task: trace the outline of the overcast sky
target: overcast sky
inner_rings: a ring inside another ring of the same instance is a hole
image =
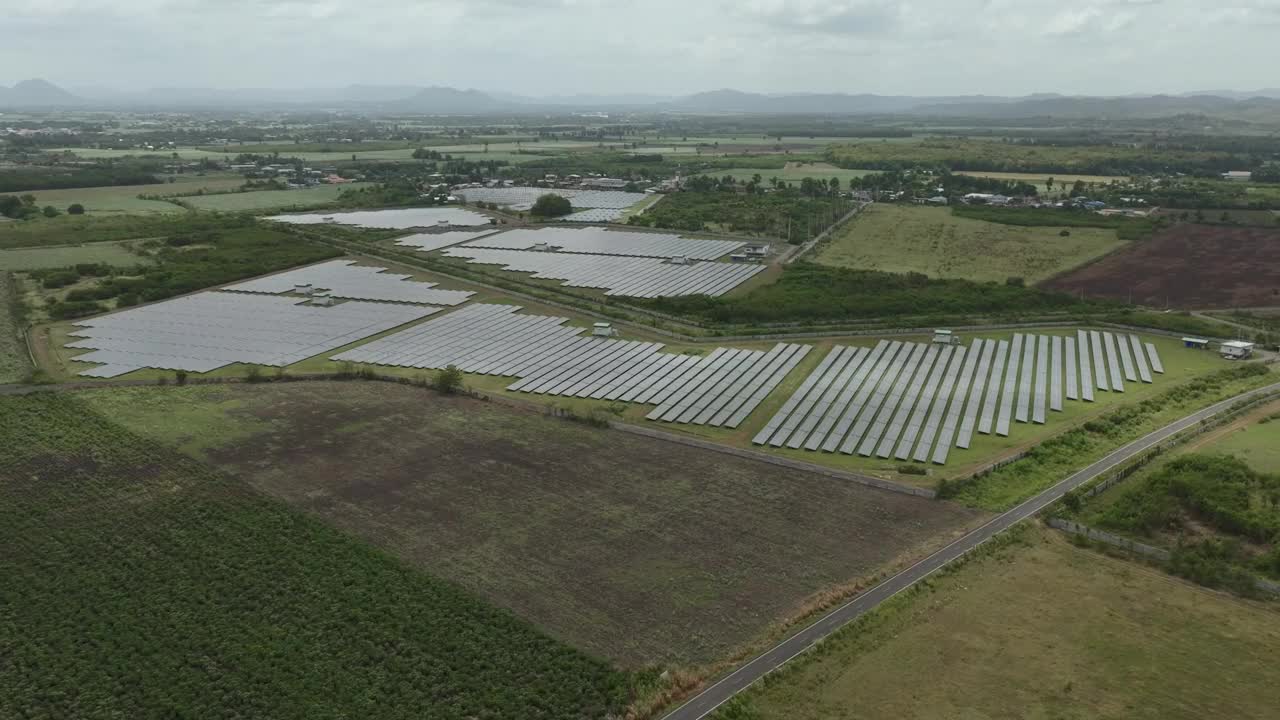
[[[66,87],[330,87],[356,83],[438,85],[533,94],[620,93],[680,94],[724,87],[763,92],[824,91],[900,94],[1150,93],[1225,88],[1249,90],[1280,85],[1280,0],[98,0],[6,0],[0,16],[0,84],[39,76]]]

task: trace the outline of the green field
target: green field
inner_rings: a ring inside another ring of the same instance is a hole
[[[1040,193],[1048,191],[1046,183],[1051,177],[1054,181],[1053,193],[1061,192],[1065,193],[1071,185],[1078,181],[1090,184],[1104,185],[1116,181],[1125,182],[1131,178],[1124,176],[1058,174],[1048,173],[1044,174],[1030,173],[1000,172],[972,171],[960,171],[955,174],[1011,181],[1017,181],[1029,183],[1035,185]]]
[[[64,212],[69,205],[76,203],[84,205],[88,214],[96,215],[151,214],[180,213],[184,210],[178,205],[166,201],[138,199],[138,195],[168,195],[195,191],[202,188],[208,191],[220,191],[233,189],[245,183],[242,176],[221,174],[208,176],[186,175],[175,176],[175,181],[171,183],[55,190],[35,190],[30,193],[35,195],[39,206],[52,205]]]
[[[1238,458],[1257,470],[1266,473],[1280,474],[1280,418],[1264,419],[1272,415],[1280,414],[1280,404],[1273,404],[1266,407],[1266,413],[1261,417],[1254,416],[1249,424],[1233,425],[1227,433],[1216,437],[1213,441],[1198,448],[1198,452],[1224,453]]]
[[[1070,228],[1068,237],[1062,237],[1058,227],[1023,227],[955,217],[948,208],[872,204],[819,249],[815,261],[827,265],[892,272],[918,272],[932,277],[1002,282],[1011,277],[1020,277],[1028,284],[1033,284],[1118,249],[1124,245],[1113,230],[1094,228]]]
[[[0,271],[11,270],[21,271],[42,268],[61,267],[84,263],[103,264],[128,267],[149,261],[129,251],[126,243],[114,242],[102,242],[75,246],[49,247],[0,250]]]
[[[896,599],[799,658],[721,709],[716,720],[901,720],[994,720],[1001,717],[1070,720],[1199,720],[1210,717],[1263,720],[1274,717],[1280,702],[1280,666],[1273,662],[1274,648],[1280,645],[1280,615],[1274,606],[1251,603],[1206,591],[1139,566],[1075,547],[1050,531],[1027,528],[1014,539]]]
[[[66,148],[50,149],[49,153],[71,153],[85,159],[111,159],[127,157],[162,157],[168,159],[176,152],[181,160],[213,159],[218,160],[230,158],[241,152],[249,152],[233,146],[228,146],[227,152],[217,152],[188,147],[150,151],[139,149]]]
[[[585,720],[621,714],[631,695],[632,677],[548,637],[526,623],[447,582],[423,574],[376,548],[256,492],[240,481],[122,428],[67,394],[0,398],[0,567],[0,647],[4,648],[5,671],[0,674],[0,717],[397,718],[571,718]]]
[[[353,183],[349,184],[326,185],[294,190],[274,190],[181,197],[180,201],[200,210],[224,211],[228,212],[289,209],[302,209],[335,202],[344,190],[370,187],[370,183]]]

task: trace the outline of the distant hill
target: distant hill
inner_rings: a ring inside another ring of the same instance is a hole
[[[518,108],[515,104],[495,99],[491,96],[476,90],[461,90],[445,87],[429,87],[421,90],[408,98],[392,103],[397,109],[433,114],[472,114],[509,112]]]
[[[35,108],[73,106],[83,103],[82,99],[43,79],[29,79],[18,83],[11,88],[0,86],[0,107],[11,108]]]

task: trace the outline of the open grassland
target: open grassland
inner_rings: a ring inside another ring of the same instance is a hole
[[[292,190],[276,190],[204,195],[179,198],[182,203],[199,210],[206,210],[230,212],[266,210],[301,209],[328,204],[338,200],[341,193],[346,190],[370,187],[370,183],[352,183],[350,184],[324,185],[309,188]]]
[[[1198,452],[1221,453],[1236,457],[1257,470],[1266,473],[1280,473],[1280,403],[1271,403],[1245,417],[1243,422],[1232,424],[1223,432],[1217,434],[1207,443],[1197,444],[1195,448]]]
[[[1064,292],[1123,299],[1153,307],[1206,308],[1252,307],[1278,304],[1277,287],[1280,283],[1280,228],[1245,227],[1180,223],[1158,233],[1148,241],[1133,245],[1093,264],[1056,278],[1046,285]]]
[[[1031,284],[1076,267],[1123,246],[1113,230],[1094,228],[1071,228],[1067,237],[1060,236],[1061,228],[1015,226],[953,216],[949,208],[873,204],[823,244],[816,257],[817,262],[828,265],[893,272],[918,272],[933,277],[1002,282],[1011,277],[1019,277]]]
[[[952,719],[1051,718],[1058,720],[1197,720],[1208,717],[1271,719],[1280,700],[1280,667],[1270,659],[1280,639],[1280,615],[1274,606],[1250,603],[1197,588],[1153,571],[1073,546],[1049,531],[1029,528],[953,571],[889,602],[721,709],[716,720]]]
[[[173,153],[177,153],[179,160],[199,160],[204,159],[227,160],[242,152],[250,152],[235,146],[227,146],[226,151],[205,150],[191,147],[169,148],[155,150],[98,148],[62,148],[49,150],[50,153],[71,153],[81,158],[90,160],[132,157],[159,157],[172,160]]]
[[[310,382],[267,385],[94,390],[86,396],[93,407],[158,442],[172,443],[324,522],[364,539],[417,567],[457,583],[537,624],[555,637],[628,666],[700,663],[726,656],[787,618],[804,612],[818,593],[871,575],[942,540],[982,516],[956,506],[875,490],[851,483],[463,398],[453,398],[392,384]]]
[[[30,364],[23,336],[23,329],[19,323],[16,290],[13,275],[0,268],[0,383],[10,383],[25,380],[30,370]]]
[[[180,175],[171,183],[53,190],[33,190],[38,206],[52,205],[65,212],[68,206],[75,203],[83,204],[87,213],[93,215],[180,213],[184,210],[174,203],[158,200],[140,200],[138,195],[170,195],[196,191],[202,189],[213,192],[229,190],[244,184],[244,178],[237,175],[212,175],[206,176]]]
[[[908,168],[916,165],[945,166],[954,171],[1007,172],[1049,176],[1063,174],[1112,176],[1141,171],[1166,171],[1170,168],[1189,169],[1221,162],[1221,155],[1209,151],[1161,150],[1150,148],[1121,148],[1108,145],[1080,146],[1057,146],[1006,143],[983,140],[951,138],[929,138],[913,143],[882,143],[834,144],[826,151],[827,160],[841,167],[862,168]]]
[[[155,214],[147,215],[75,216],[65,214],[54,218],[36,218],[28,220],[0,223],[0,248],[9,248],[76,245],[106,241],[165,236],[182,222],[183,215]]]
[[[102,242],[75,246],[46,247],[0,250],[0,271],[18,271],[42,268],[63,267],[83,263],[103,264],[127,267],[148,261],[146,259],[129,251],[128,243],[116,242]]]
[[[0,675],[0,716],[97,718],[183,716],[210,718],[546,718],[594,719],[619,713],[629,701],[634,678],[543,635],[530,625],[450,584],[418,572],[398,559],[277,502],[185,455],[123,429],[68,394],[0,398],[0,569],[0,642],[6,667]]]

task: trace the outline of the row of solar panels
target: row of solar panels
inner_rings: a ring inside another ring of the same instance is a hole
[[[603,208],[626,209],[648,197],[642,193],[604,190],[587,190],[523,187],[511,187],[509,188],[470,188],[458,190],[456,194],[464,198],[467,202],[474,203],[478,202],[493,203],[514,209],[528,210],[541,195],[552,194],[570,199],[572,206],[576,208]]]
[[[954,439],[956,447],[969,448],[974,433],[1009,435],[1011,421],[1045,423],[1047,410],[1062,411],[1064,399],[1092,401],[1095,382],[1098,389],[1123,392],[1122,375],[1134,381],[1152,382],[1151,371],[1164,372],[1156,348],[1133,335],[1118,338],[1111,333],[1078,331],[1076,338],[1015,334],[1011,341],[975,340],[971,347],[882,341],[872,349],[836,346],[754,438],[754,444],[789,448],[945,463]]]
[[[654,258],[623,257],[478,248],[455,246],[442,250],[445,255],[474,263],[501,265],[504,270],[532,273],[535,278],[561,280],[565,286],[602,289],[610,296],[657,297],[702,294],[714,296],[722,295],[765,269],[764,265],[699,262],[683,265],[670,263]]]
[[[466,302],[475,292],[438,289],[435,283],[410,280],[410,275],[383,272],[385,268],[360,266],[349,260],[335,260],[300,268],[228,286],[225,290],[237,292],[277,294],[291,292],[300,286],[328,290],[332,297],[367,300],[453,306]]]
[[[404,367],[439,369],[452,365],[465,372],[522,378],[508,389],[531,393],[655,404],[650,420],[736,427],[806,355],[811,346],[781,344],[769,351],[720,348],[705,356],[680,355],[661,352],[663,344],[582,336],[580,328],[565,325],[567,318],[517,314],[518,306],[476,304],[334,356],[334,360]]]
[[[599,228],[552,228],[515,229],[497,234],[493,234],[467,242],[464,246],[511,250],[529,250],[545,246],[558,252],[588,254],[665,258],[681,256],[691,260],[714,260],[739,250],[746,243],[737,241],[688,238],[673,234],[640,232]]]
[[[282,367],[327,352],[438,312],[440,308],[404,304],[347,302],[329,307],[311,306],[296,298],[221,292],[206,292],[80,321],[70,334],[77,339],[66,347],[95,350],[73,358],[77,361],[103,365],[80,372],[82,376],[113,377],[144,368],[205,372],[238,362]]]

